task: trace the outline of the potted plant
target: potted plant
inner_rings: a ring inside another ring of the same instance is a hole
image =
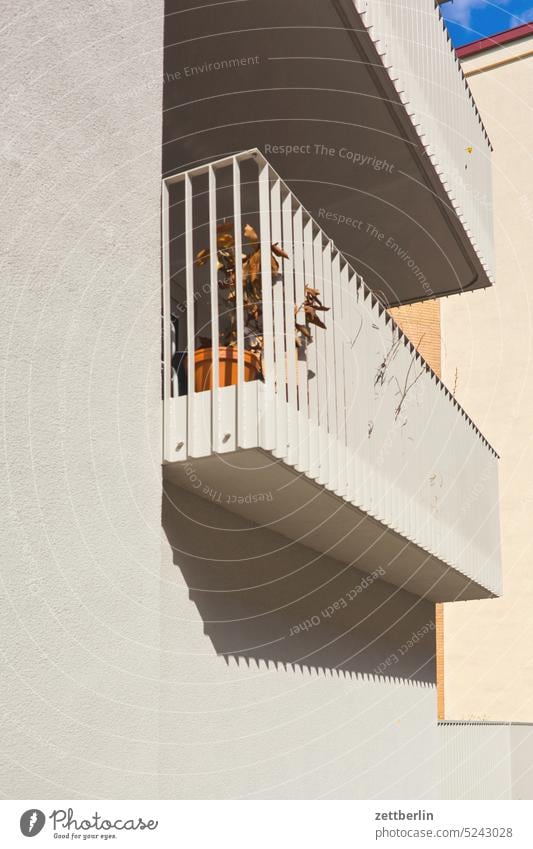
[[[249,381],[263,378],[263,334],[261,266],[261,247],[258,235],[251,225],[246,224],[243,229],[242,275],[244,322],[244,380]],[[217,257],[218,283],[228,307],[229,325],[219,333],[218,362],[220,387],[237,384],[237,356],[236,295],[236,263],[233,222],[225,222],[217,226]],[[306,286],[304,302],[295,308],[296,347],[301,348],[312,338],[310,324],[326,328],[318,313],[330,309],[321,303],[319,291]],[[212,388],[213,347],[212,340],[199,336],[200,345],[195,351],[195,391],[203,391]],[[279,260],[289,256],[279,244],[271,244],[271,273],[275,277],[280,274]],[[209,261],[209,250],[201,249],[194,260],[199,268]]]

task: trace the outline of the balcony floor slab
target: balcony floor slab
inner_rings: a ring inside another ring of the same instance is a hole
[[[416,595],[437,602],[491,598],[496,594],[402,536],[394,530],[295,470],[263,449],[247,449],[164,465],[164,473],[167,480],[242,517],[245,521],[242,532],[250,532],[249,522],[268,527],[288,539],[368,573],[382,569],[381,579]]]

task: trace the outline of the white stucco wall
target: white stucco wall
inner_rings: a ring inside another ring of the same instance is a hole
[[[2,309],[6,319],[0,345],[5,374],[1,501],[3,515],[0,638],[2,649],[2,732],[0,788],[13,797],[301,796],[419,796],[432,791],[436,760],[435,692],[431,682],[375,682],[355,671],[348,674],[271,662],[227,658],[217,652],[183,576],[182,565],[163,534],[163,571],[161,576],[160,360],[160,189],[163,8],[140,0],[116,4],[103,1],[83,6],[67,2],[41,5],[37,16],[8,8],[3,47],[8,69],[0,81],[7,108],[2,131],[4,198],[0,215],[9,238],[2,255]],[[432,605],[418,605],[415,615],[393,605],[401,624],[366,664],[380,662],[432,614]],[[284,571],[293,560],[307,557],[297,546],[273,564],[271,558],[260,569]],[[429,679],[432,649],[430,633],[423,647],[422,675]],[[237,542],[214,538],[217,552]],[[203,545],[206,535],[198,527],[192,545]],[[309,610],[322,607],[316,592]],[[297,618],[293,605],[284,624]],[[303,619],[308,608],[295,605]]]
[[[533,721],[532,605],[533,601],[531,514],[533,499],[533,445],[530,434],[533,417],[533,305],[531,289],[531,237],[533,229],[533,164],[531,140],[533,136],[533,58],[517,58],[533,49],[532,37],[463,61],[464,72],[473,73],[468,79],[494,146],[493,163],[496,260],[496,284],[489,290],[442,301],[443,378],[451,386],[456,384],[456,396],[500,454],[500,489],[503,579],[503,598],[492,601],[451,604],[445,608],[445,697],[447,718]]]
[[[0,782],[3,795],[18,797],[128,797],[156,795],[159,571],[160,553],[159,377],[161,96],[163,4],[141,0],[78,2],[63,0],[19,8],[2,2],[2,125],[1,130],[2,202],[0,211],[3,239],[1,260],[3,435],[0,481],[0,508],[2,515],[0,644],[2,648]]]
[[[338,599],[345,598],[365,578],[364,574],[288,541],[167,483],[163,509],[163,527],[169,547],[163,558],[161,604],[161,703],[160,791],[162,798],[420,798],[478,799],[511,798],[513,789],[524,799],[531,795],[531,774],[527,765],[533,737],[531,727],[483,724],[437,724],[434,678],[434,631],[412,640],[434,616],[434,606],[377,580],[346,605],[327,615]],[[296,634],[294,626],[307,622],[307,628]]]
[[[443,778],[441,791],[443,799],[513,799],[512,772],[513,755],[511,739],[514,729],[507,724],[473,723],[442,723],[439,727],[441,743],[442,773]]]
[[[161,605],[161,793],[163,797],[388,798],[438,797],[440,779],[434,679],[434,631],[423,627],[433,622],[434,606],[378,580],[330,615],[321,613],[359,586],[366,575],[248,523],[217,506],[167,484],[162,523],[170,546],[163,558]],[[417,631],[423,634],[406,650],[407,642]],[[306,622],[312,624],[296,634],[293,627]],[[380,666],[384,673],[378,677],[372,672]]]

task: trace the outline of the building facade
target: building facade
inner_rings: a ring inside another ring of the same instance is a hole
[[[456,397],[464,403],[501,454],[500,469],[501,520],[504,596],[486,606],[480,604],[447,606],[445,612],[445,682],[447,715],[457,718],[531,722],[533,715],[533,669],[530,656],[531,599],[529,514],[532,496],[530,440],[529,436],[531,365],[530,343],[531,314],[529,290],[530,276],[529,252],[533,219],[533,184],[531,170],[533,26],[528,24],[460,50],[462,66],[493,143],[494,216],[497,287],[461,300],[452,297],[442,302],[443,373],[446,382],[456,382]]]
[[[47,20],[15,15],[6,46],[10,69],[2,80],[9,107],[3,130],[7,199],[2,212],[11,241],[3,257],[6,331],[1,344],[5,370],[3,503],[6,521],[2,578],[3,714],[2,787],[6,796],[52,798],[504,798],[528,793],[518,759],[527,751],[523,726],[437,722],[436,604],[493,606],[501,591],[496,452],[439,376],[438,348],[406,328],[411,304],[455,293],[461,306],[493,282],[490,142],[434,4],[352,3],[212,3],[209,12],[174,1],[135,3],[54,6]],[[201,372],[202,361],[217,361],[217,336],[230,366]]]

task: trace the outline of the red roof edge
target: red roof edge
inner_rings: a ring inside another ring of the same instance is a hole
[[[490,36],[485,37],[460,47],[456,49],[456,54],[459,58],[463,58],[480,53],[487,50],[492,49],[529,36],[533,35],[533,22],[529,22]]]

